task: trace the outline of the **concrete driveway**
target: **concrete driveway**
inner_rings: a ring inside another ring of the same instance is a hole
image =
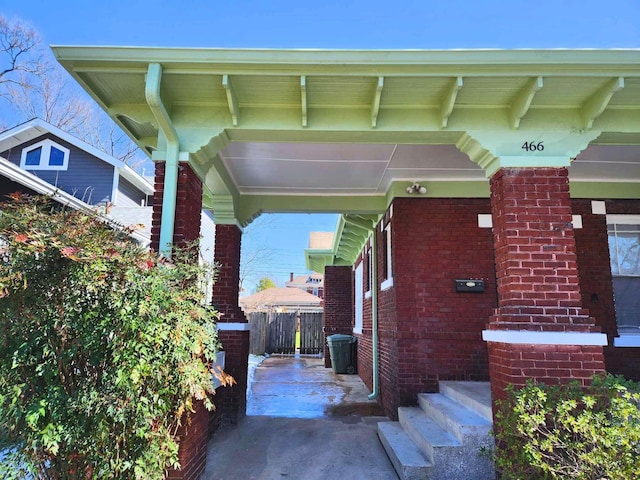
[[[248,399],[247,416],[238,425],[225,427],[216,432],[209,445],[206,469],[202,480],[380,480],[397,480],[397,476],[377,437],[376,431],[378,421],[387,421],[377,404],[367,399],[368,391],[357,375],[337,375],[325,368],[321,359],[313,358],[271,357],[258,366]]]

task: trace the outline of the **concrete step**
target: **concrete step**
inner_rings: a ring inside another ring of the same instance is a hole
[[[492,422],[480,415],[475,411],[441,394],[418,394],[418,400],[419,406],[425,413],[430,418],[441,428],[451,434],[462,444],[471,444],[476,445],[480,441],[484,441],[488,435],[489,437],[492,426]]]
[[[401,480],[426,480],[431,479],[432,464],[427,459],[417,446],[411,439],[398,422],[378,422],[378,436],[397,473]]]
[[[493,421],[492,412],[492,404],[490,382],[456,381],[440,381],[439,384],[440,393],[460,403],[473,410],[491,422]]]
[[[430,462],[436,465],[448,461],[447,458],[451,451],[457,447],[462,446],[459,441],[442,428],[427,415],[424,411],[417,407],[399,407],[398,412],[399,422],[409,436]]]

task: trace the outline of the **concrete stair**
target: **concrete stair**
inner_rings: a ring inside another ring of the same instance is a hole
[[[483,382],[440,382],[440,393],[418,395],[418,407],[399,407],[398,412],[399,422],[378,422],[378,435],[401,480],[491,480],[495,478],[492,461],[487,457],[479,454],[482,447],[493,448],[493,438],[490,433],[492,426],[491,400],[489,383]]]

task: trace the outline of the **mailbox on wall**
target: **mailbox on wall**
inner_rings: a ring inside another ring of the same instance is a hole
[[[455,279],[455,288],[456,292],[485,292],[485,281],[481,279]]]

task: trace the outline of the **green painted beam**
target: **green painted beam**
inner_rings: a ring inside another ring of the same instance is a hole
[[[640,199],[640,183],[631,182],[627,183],[588,182],[580,182],[574,181],[570,183],[570,194],[572,198],[605,199]]]

